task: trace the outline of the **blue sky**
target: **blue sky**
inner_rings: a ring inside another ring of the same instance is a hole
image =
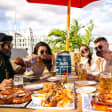
[[[35,4],[27,3],[26,0],[11,0],[9,3],[9,0],[0,0],[0,31],[9,33],[15,31],[15,25],[16,27],[16,31],[21,33],[25,33],[29,31],[29,28],[32,28],[34,35],[47,35],[53,28],[66,29],[67,13],[67,7],[63,6],[48,5],[42,4]],[[73,20],[76,19],[78,20],[80,24],[84,24],[84,25],[88,23],[90,19],[92,19],[95,25],[93,32],[93,36],[104,36],[108,38],[112,38],[112,0],[101,0],[98,2],[94,2],[81,9],[77,8],[71,8],[71,24]],[[16,20],[15,22],[15,18],[16,16]],[[16,26],[15,24],[16,22]]]

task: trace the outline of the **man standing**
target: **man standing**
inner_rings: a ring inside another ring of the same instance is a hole
[[[12,36],[7,35],[3,33],[0,33],[0,90],[5,90],[3,89],[11,88],[13,84],[12,77],[13,79],[14,74],[19,73],[20,70],[21,72],[22,68],[17,69],[17,71],[14,71],[10,62],[11,51],[12,45]]]
[[[109,50],[109,44],[106,38],[102,37],[98,37],[94,42],[95,45],[96,55],[103,58],[104,59],[100,61],[103,61],[101,63],[101,67],[100,68],[101,72],[112,72],[112,51]]]

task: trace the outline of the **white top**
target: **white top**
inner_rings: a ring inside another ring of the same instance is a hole
[[[100,58],[98,57],[94,54],[92,55],[91,66],[88,64],[88,58],[84,57],[81,58],[81,62],[84,66],[86,69],[88,73],[92,73],[93,75],[97,75],[100,71],[99,72],[98,65],[97,66],[96,61]]]

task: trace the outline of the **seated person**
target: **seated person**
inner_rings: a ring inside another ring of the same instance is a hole
[[[112,51],[109,50],[109,44],[106,38],[102,37],[99,37],[94,41],[96,53],[97,56],[101,57],[101,61],[100,72],[112,72]]]
[[[19,67],[15,70],[17,71],[14,71],[10,62],[11,51],[12,45],[12,36],[7,35],[3,33],[0,33],[0,90],[4,90],[7,89],[12,88],[13,84],[13,80],[12,79],[14,75],[15,74],[19,73],[23,73],[25,70],[25,69],[23,70],[22,66]]]
[[[100,63],[100,59],[92,53],[91,52],[88,46],[84,45],[81,45],[80,47],[80,51],[82,58],[81,57],[81,62],[85,67],[87,71],[87,79],[92,79],[97,80],[99,76]]]
[[[36,60],[34,61],[36,62],[32,63],[31,67],[32,65],[32,73],[28,74],[27,72],[26,75],[24,75],[25,78],[30,81],[33,80],[31,81],[35,80],[34,81],[38,79],[43,75],[46,73],[44,72],[48,73],[51,69],[53,65],[54,67],[56,64],[55,56],[53,55],[49,46],[44,42],[41,42],[37,43],[34,49],[33,55],[32,56],[33,60]]]

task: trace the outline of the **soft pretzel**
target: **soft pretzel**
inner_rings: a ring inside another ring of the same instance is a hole
[[[0,104],[8,104],[12,103],[16,104],[20,103],[24,103],[31,100],[31,92],[29,90],[21,89],[7,89],[9,90],[4,90],[0,92]]]

